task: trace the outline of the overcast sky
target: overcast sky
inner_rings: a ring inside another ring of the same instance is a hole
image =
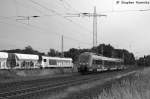
[[[125,4],[121,3],[121,0],[5,0],[0,0],[0,49],[6,49],[23,48],[28,45],[30,45],[35,49],[46,52],[51,48],[56,49],[60,51],[61,47],[61,35],[64,35],[64,49],[67,50],[70,48],[92,48],[92,30],[93,24],[92,22],[93,18],[85,17],[64,17],[69,16],[70,13],[74,14],[82,12],[86,12],[93,13],[94,7],[96,5],[97,13],[102,14],[106,14],[108,17],[99,17],[98,20],[98,44],[103,43],[110,44],[116,48],[126,49],[132,52],[137,56],[141,56],[145,55],[150,54],[150,11],[137,11],[139,10],[150,9],[150,4],[148,4],[149,0],[142,4],[137,4],[136,1],[144,1],[142,0],[129,0],[135,4]],[[28,21],[25,16],[40,16],[36,18],[32,18]],[[18,16],[23,16],[25,17],[16,17]],[[130,1],[128,0],[122,0],[123,1]],[[115,2],[119,1],[118,4]],[[26,20],[19,20],[24,19]]]

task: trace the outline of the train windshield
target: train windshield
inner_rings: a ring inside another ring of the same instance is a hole
[[[80,55],[79,60],[79,62],[88,62],[90,58],[90,55]]]

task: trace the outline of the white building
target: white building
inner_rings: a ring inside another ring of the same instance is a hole
[[[6,61],[7,63],[8,53],[4,52],[0,52],[0,69],[8,69],[7,65]]]
[[[38,65],[39,56],[38,55],[26,54],[21,54],[15,53],[16,63],[16,68],[26,69],[29,68],[38,68],[37,63]]]

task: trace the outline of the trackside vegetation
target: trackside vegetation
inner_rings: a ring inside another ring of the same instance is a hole
[[[119,58],[124,59],[124,64],[127,65],[134,65],[143,66],[141,67],[146,66],[150,66],[150,55],[145,56],[141,57],[140,58],[136,60],[134,54],[125,49],[117,49],[112,46],[113,45],[107,44],[100,44],[97,46],[92,48],[80,49],[75,48],[71,48],[67,51],[64,52],[64,57],[68,57],[73,59],[73,63],[77,63],[79,55],[84,52],[92,52],[96,53],[100,55],[102,55],[102,54],[107,57]],[[50,48],[48,52],[44,53],[46,52],[41,52],[32,48],[32,46],[28,45],[30,46],[26,46],[24,49],[20,49],[0,50],[1,52],[16,53],[29,54],[33,54],[41,56],[43,55],[55,57],[61,57],[61,52],[58,51],[54,49]]]
[[[104,89],[98,96],[93,98],[94,99],[150,99],[150,75],[149,71],[150,73],[150,68],[147,69],[147,68],[142,71],[128,77],[122,79],[113,83],[110,88]]]
[[[120,58],[124,59],[124,64],[128,65],[132,65],[135,64],[135,59],[134,54],[130,52],[125,49],[116,49],[112,46],[109,44],[99,44],[98,46],[91,48],[83,49],[71,48],[67,51],[64,52],[64,57],[68,57],[72,58],[74,63],[76,63],[78,60],[79,55],[84,52],[91,52],[103,55],[107,57]],[[61,57],[61,52],[58,51],[54,49],[49,48],[51,49],[46,53],[44,52],[38,52],[40,51],[33,49],[30,45],[28,46],[27,46],[23,49],[17,49],[5,50],[1,50],[2,52],[15,53],[29,54],[42,55],[50,56],[55,57]]]

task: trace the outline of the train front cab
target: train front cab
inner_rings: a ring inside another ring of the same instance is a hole
[[[86,73],[89,72],[90,63],[90,59],[91,59],[90,55],[86,54],[83,54],[79,56],[78,65],[78,72],[82,73]]]
[[[88,67],[88,64],[80,63],[78,68],[78,72],[83,73],[84,73],[89,71],[87,65]]]

